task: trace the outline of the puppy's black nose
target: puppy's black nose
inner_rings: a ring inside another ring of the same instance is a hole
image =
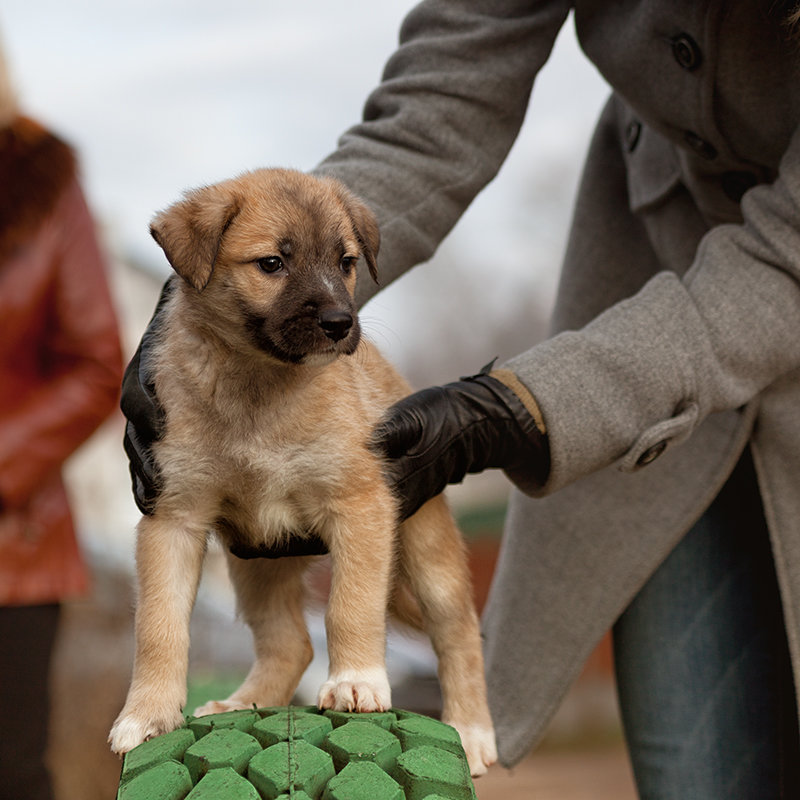
[[[338,341],[346,337],[353,325],[353,317],[349,312],[340,310],[333,309],[320,312],[318,320],[318,324],[328,338],[334,341]]]

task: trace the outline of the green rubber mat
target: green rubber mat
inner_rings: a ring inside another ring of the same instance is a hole
[[[477,800],[466,759],[457,731],[438,720],[398,709],[380,713],[346,713],[294,706],[229,712],[188,719],[183,727],[139,745],[124,757],[117,800],[340,800]]]

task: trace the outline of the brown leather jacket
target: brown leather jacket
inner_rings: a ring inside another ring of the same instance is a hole
[[[74,157],[68,147],[33,121],[20,117],[0,132],[0,386],[0,605],[50,603],[86,590],[87,573],[80,555],[61,474],[62,464],[111,412],[116,402],[122,366],[117,322],[92,221],[77,179]]]

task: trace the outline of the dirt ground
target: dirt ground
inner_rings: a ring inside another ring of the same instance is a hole
[[[497,766],[491,768],[488,774],[476,780],[475,785],[478,800],[637,800],[627,755],[622,744],[585,750],[575,749],[550,751],[545,749],[534,753],[510,771]]]

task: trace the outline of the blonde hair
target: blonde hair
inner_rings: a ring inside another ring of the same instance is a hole
[[[12,84],[10,73],[5,55],[1,36],[0,38],[0,129],[8,126],[19,113],[18,106],[17,97]]]

